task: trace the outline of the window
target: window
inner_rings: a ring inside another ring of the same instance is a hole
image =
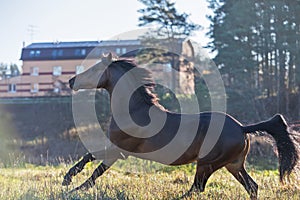
[[[167,64],[163,64],[163,71],[166,72],[171,72],[172,71],[172,67],[170,63],[165,63]]]
[[[54,87],[53,92],[55,93],[59,93],[60,92],[60,88],[58,87]]]
[[[57,50],[53,50],[52,53],[52,57],[55,58],[57,57]]]
[[[56,93],[60,93],[63,86],[63,84],[60,80],[56,80],[53,84],[53,92]]]
[[[39,74],[39,68],[37,67],[31,67],[30,72],[31,76],[38,76]]]
[[[63,50],[61,49],[55,49],[57,50],[53,50],[52,53],[52,57],[54,58],[63,56]]]
[[[8,92],[13,93],[17,92],[16,91],[16,84],[9,84],[8,87]]]
[[[37,93],[39,91],[39,87],[38,83],[32,83],[31,86],[31,92],[33,93]]]
[[[76,75],[82,73],[84,70],[84,66],[78,65],[80,66],[76,66]]]
[[[58,55],[59,56],[63,56],[63,50],[58,50],[57,56]]]
[[[116,54],[121,54],[121,49],[120,48],[116,48]]]
[[[62,74],[62,67],[60,66],[54,66],[53,69],[53,74],[54,76],[58,76]]]
[[[41,51],[39,50],[32,50],[29,52],[29,56],[32,57],[39,57],[41,53]]]
[[[32,49],[30,52],[30,57],[34,57],[35,53],[34,49],[33,51]]]
[[[40,56],[41,51],[40,50],[36,50],[35,55],[36,57]]]
[[[75,49],[75,53],[74,51],[75,56],[82,56],[86,55],[86,49]]]
[[[122,48],[122,54],[124,54],[128,51],[127,50],[126,48]]]

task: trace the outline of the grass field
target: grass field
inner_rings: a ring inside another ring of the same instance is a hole
[[[0,199],[30,199],[73,199],[71,200],[86,199],[173,199],[178,198],[188,190],[192,183],[194,171],[194,166],[190,165],[179,167],[167,167],[152,163],[131,158],[129,161],[122,161],[118,163],[97,180],[95,187],[87,191],[82,191],[69,194],[68,191],[83,182],[92,172],[97,163],[88,164],[83,172],[74,178],[72,185],[69,188],[61,186],[62,178],[71,165],[62,164],[59,166],[36,166],[23,163],[19,165],[0,168]],[[249,173],[259,185],[259,199],[274,199],[287,200],[300,199],[299,179],[292,177],[289,184],[285,185],[280,185],[277,170],[260,170],[248,167]],[[195,194],[187,199],[218,199],[222,200],[243,199],[250,199],[242,186],[223,168],[212,175],[207,184],[205,192],[201,194]]]

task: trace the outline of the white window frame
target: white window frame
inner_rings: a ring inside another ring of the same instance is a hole
[[[80,48],[82,49],[79,48],[77,49],[75,49],[74,55],[77,56],[85,56],[86,54],[86,49],[84,48]]]
[[[17,89],[16,91],[16,84],[9,84],[8,87],[8,92],[11,93],[16,93]]]
[[[35,55],[35,51],[33,50],[31,50],[29,54],[30,57],[34,57]]]
[[[53,69],[53,74],[54,76],[58,76],[62,75],[62,67],[60,66],[54,66]]]
[[[39,67],[34,66],[36,67],[31,67],[30,71],[31,70],[31,71],[30,74],[31,72],[31,76],[39,76]]]
[[[29,52],[29,56],[32,57],[39,57],[41,53],[41,50],[32,50]]]
[[[60,88],[58,87],[54,87],[53,90],[54,93],[60,93]]]
[[[76,74],[77,75],[83,72],[85,69],[83,65],[77,65],[75,70],[77,71],[75,72]]]
[[[40,50],[36,50],[35,52],[35,56],[38,57],[40,56],[41,52]]]
[[[31,86],[31,93],[35,93],[39,92],[39,84],[37,83],[32,83]]]
[[[81,54],[82,56],[86,55],[86,49],[81,49]]]
[[[166,63],[164,64],[163,65],[163,71],[168,73],[172,71],[172,67],[171,63]]]

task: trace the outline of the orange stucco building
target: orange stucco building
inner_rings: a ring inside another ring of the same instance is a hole
[[[33,43],[27,46],[22,49],[21,59],[23,63],[22,68],[22,74],[19,76],[0,80],[0,98],[38,97],[53,96],[67,96],[71,94],[71,90],[68,86],[68,80],[73,76],[85,70],[97,62],[100,57],[105,53],[112,52],[119,56],[123,55],[131,57],[135,57],[139,50],[143,48],[140,40],[110,40],[108,41],[92,41],[70,42],[42,43]],[[171,73],[170,67],[170,63],[161,63],[154,77],[166,85],[175,92],[189,94],[194,94],[194,81],[193,64],[177,61],[175,67],[179,74]],[[194,55],[192,44],[188,41],[180,40],[177,45],[176,52],[186,58],[192,58]]]
[[[113,52],[117,55],[123,54],[141,47],[140,40],[112,40],[110,41],[64,42],[50,43],[33,43],[23,48],[22,51],[21,59],[23,63],[22,68],[23,73],[19,76],[6,79],[0,81],[0,98],[23,97],[50,96],[61,96],[70,95],[70,90],[67,84],[70,77],[85,70],[90,66],[96,63],[97,61],[103,53]]]

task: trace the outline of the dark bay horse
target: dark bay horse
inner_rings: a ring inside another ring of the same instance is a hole
[[[244,163],[250,147],[249,133],[260,131],[268,133],[275,139],[278,150],[280,179],[282,182],[285,176],[289,176],[296,165],[299,157],[297,147],[288,131],[288,126],[282,115],[278,114],[268,120],[255,124],[245,126],[232,117],[225,113],[217,112],[207,112],[196,114],[181,114],[169,112],[160,105],[156,96],[153,91],[154,82],[149,71],[136,65],[133,61],[125,59],[113,61],[111,54],[101,59],[103,60],[85,71],[69,80],[70,87],[74,90],[84,89],[103,88],[107,90],[111,98],[112,117],[110,126],[106,136],[115,146],[106,150],[106,156],[88,180],[73,190],[87,189],[93,186],[97,177],[101,176],[116,160],[132,155],[140,158],[147,159],[170,165],[179,165],[197,162],[196,172],[193,184],[188,193],[195,191],[203,192],[208,178],[217,170],[224,167],[242,184],[252,199],[257,199],[258,191],[258,186],[245,170]],[[75,175],[82,171],[85,164],[99,158],[91,153],[87,153],[84,157],[69,170],[63,179],[63,185],[69,185]],[[204,141],[219,131],[214,141]],[[207,143],[212,144],[207,148],[202,147]],[[125,96],[129,93],[129,97]]]

